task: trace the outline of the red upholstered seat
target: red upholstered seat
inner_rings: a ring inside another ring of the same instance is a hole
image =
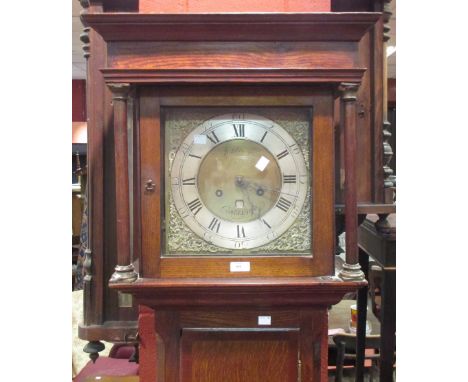
[[[129,362],[128,359],[123,359],[104,357],[99,357],[93,365],[93,361],[89,361],[86,365],[78,374],[73,380],[75,382],[84,382],[87,377],[96,376],[127,376],[138,375],[138,371],[139,365],[133,362]]]

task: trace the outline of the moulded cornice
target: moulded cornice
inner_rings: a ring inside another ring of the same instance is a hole
[[[318,277],[253,278],[221,279],[139,279],[131,284],[109,284],[110,288],[134,295],[140,304],[167,308],[207,306],[231,306],[242,307],[266,305],[270,307],[279,306],[294,306],[331,305],[340,301],[344,294],[355,290],[368,284],[365,280],[354,282],[349,281],[345,282],[336,277],[330,276]]]
[[[350,69],[272,69],[266,68],[264,69],[101,69],[106,83],[144,83],[148,84],[167,83],[243,83],[333,83],[349,82],[360,83],[366,68]]]
[[[364,35],[381,17],[382,13],[248,13],[188,14],[150,14],[128,13],[112,13],[87,13],[82,15],[83,19],[107,41],[359,41]]]

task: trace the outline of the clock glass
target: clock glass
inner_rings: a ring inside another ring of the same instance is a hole
[[[172,256],[182,255],[243,254],[267,255],[310,254],[311,240],[310,233],[310,184],[309,165],[311,109],[296,108],[165,108],[164,112],[166,169],[165,180],[165,255]]]

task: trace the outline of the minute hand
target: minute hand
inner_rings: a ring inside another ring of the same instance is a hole
[[[284,192],[281,191],[281,189],[273,188],[269,188],[254,182],[248,182],[247,186],[252,187],[257,190],[261,189],[264,190],[277,193],[280,194],[288,195],[294,197],[296,197],[296,195]]]

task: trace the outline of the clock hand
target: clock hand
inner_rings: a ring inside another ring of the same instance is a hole
[[[261,191],[268,191],[273,192],[278,194],[282,194],[294,197],[297,197],[297,195],[292,194],[281,191],[281,189],[271,188],[266,187],[255,182],[247,182],[247,187],[251,187],[255,189],[258,196],[263,196],[263,192],[261,193],[258,192]]]
[[[294,197],[297,197],[297,195],[292,194],[284,192],[281,191],[281,189],[271,188],[266,187],[255,182],[247,180],[247,179],[242,176],[236,176],[235,182],[236,186],[241,187],[239,188],[245,189],[249,187],[255,189],[258,196],[262,196],[264,195],[264,191],[268,191],[277,193],[278,194],[282,194]]]

